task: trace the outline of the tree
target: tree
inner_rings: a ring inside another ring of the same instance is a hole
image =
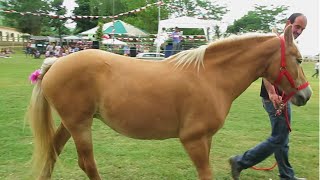
[[[101,44],[103,33],[103,24],[104,23],[100,22],[98,24],[98,29],[97,29],[95,37],[97,41],[99,41]]]
[[[45,17],[43,16],[37,16],[25,14],[21,15],[22,14],[19,14],[6,13],[2,15],[5,17],[3,20],[4,25],[11,27],[17,28],[19,30],[24,33],[27,33],[35,35],[39,35],[41,32],[42,27],[42,23],[44,22]],[[49,7],[49,3],[47,1],[39,0],[28,1],[20,0],[4,0],[0,2],[4,9],[9,10],[14,10],[20,12],[48,12]]]
[[[79,6],[74,8],[73,13],[75,16],[92,15],[90,9],[90,1],[86,0],[77,0],[75,1],[78,5]],[[75,33],[77,33],[85,31],[94,27],[97,25],[98,21],[95,19],[89,21],[86,19],[77,19],[75,20],[76,24]]]
[[[278,24],[283,25],[283,21],[285,20],[284,14],[285,16],[285,11],[288,10],[288,6],[281,5],[276,7],[270,6],[271,7],[263,6],[258,6],[256,5],[254,10],[249,12],[241,18],[237,20],[235,20],[233,24],[227,27],[227,33],[234,33],[232,34],[251,32],[256,31],[267,32],[271,32],[271,29],[275,27],[279,30],[281,30],[281,29]]]
[[[97,15],[104,16],[110,16],[118,14],[122,12],[126,9],[124,2],[124,0],[90,0],[90,6],[91,14],[96,13]]]
[[[162,0],[167,5],[161,6],[160,13],[161,19],[167,19],[170,15],[177,16],[181,16],[185,15],[194,16],[207,19],[221,20],[223,15],[228,11],[226,7],[218,4],[209,0],[183,0],[183,2],[180,0]],[[117,15],[121,13],[128,12],[135,9],[145,6],[148,4],[159,2],[157,0],[91,0],[89,1],[85,0],[76,0],[78,7],[74,11],[75,15],[89,15],[110,16]],[[141,12],[131,13],[125,16],[121,16],[117,18],[142,29],[150,33],[157,33],[158,27],[158,6],[152,6],[140,11]],[[87,30],[97,25],[97,21],[93,21],[89,22],[87,18],[83,20],[77,20],[77,32]],[[186,10],[177,12],[177,9],[173,9],[172,6],[182,7],[179,9],[188,9]],[[199,30],[194,30],[194,32],[199,32]],[[111,21],[111,19],[107,19],[107,21]]]
[[[146,31],[150,33],[157,33],[158,29],[158,16],[159,10],[158,6],[152,6],[140,12],[134,13],[133,13],[120,19],[124,21]],[[145,0],[137,0],[135,1],[127,0],[124,2],[126,6],[127,7],[126,12],[145,6],[147,4],[158,2],[157,0],[150,0],[146,2]],[[164,19],[168,18],[169,15],[167,7],[161,6],[160,9],[160,16],[163,20]]]
[[[70,32],[64,25],[67,19],[61,18],[54,18],[46,16],[42,16],[25,14],[16,14],[18,13],[13,14],[9,13],[10,14],[4,14],[5,17],[3,21],[4,25],[11,27],[17,28],[19,30],[24,33],[28,33],[34,35],[57,35],[61,36],[63,34],[69,34]],[[23,12],[42,13],[47,14],[52,13],[56,15],[65,15],[66,11],[65,7],[62,6],[63,0],[52,0],[48,1],[38,0],[29,1],[19,0],[5,0],[0,3],[4,9],[9,10],[14,10],[23,13]]]
[[[217,2],[219,1],[205,0],[170,0],[170,5],[173,5],[181,8],[178,12],[176,8],[169,8],[169,10],[171,14],[175,14],[177,16],[189,16],[201,18],[206,19],[221,20],[224,14],[225,14],[229,11],[226,6],[227,5],[221,5]]]
[[[125,11],[125,7],[123,3],[123,0],[78,0],[74,1],[79,5],[75,8],[73,12],[75,16],[110,16],[118,14]],[[110,21],[110,19],[105,20],[101,19],[100,20],[96,18],[92,19],[89,20],[85,18],[86,19],[76,19],[75,21],[77,25],[76,26],[75,32],[77,33],[82,32],[97,26],[99,21],[103,22],[106,21]]]
[[[161,7],[160,15],[162,19],[166,19],[171,16],[179,17],[180,16],[191,16],[206,19],[210,19],[221,20],[223,15],[228,11],[225,6],[220,5],[215,2],[207,0],[164,0],[165,5]],[[153,7],[149,8],[144,11],[132,16],[128,16],[125,20],[132,24],[136,25],[136,26],[146,30],[151,33],[157,33],[158,27],[158,6]],[[132,9],[137,8],[142,6],[145,1],[140,0],[140,5],[138,0],[133,4],[131,0],[127,0],[127,6]],[[186,34],[199,34],[203,33],[203,29],[185,29],[184,32]],[[149,0],[148,3],[153,3],[157,2],[157,0]],[[173,8],[171,7],[179,7],[177,8]]]
[[[64,18],[59,18],[66,14],[66,9],[63,5],[63,0],[53,0],[50,5],[50,7],[51,11],[57,15],[57,18],[51,18],[49,21],[49,25],[50,23],[51,27],[54,27],[54,32],[59,36],[60,40],[61,43],[62,41],[62,35],[64,34],[68,34],[71,32],[65,27],[66,19]]]

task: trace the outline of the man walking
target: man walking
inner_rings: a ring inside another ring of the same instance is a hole
[[[278,107],[282,101],[281,97],[275,92],[279,92],[281,96],[281,92],[269,82],[265,79],[263,79],[260,95],[262,99],[263,106],[267,113],[268,113],[271,124],[272,129],[271,136],[266,140],[257,145],[244,153],[244,154],[235,156],[230,158],[229,162],[231,166],[231,171],[233,179],[237,180],[240,178],[240,174],[242,170],[249,168],[255,165],[264,160],[274,153],[274,155],[278,165],[280,180],[304,180],[304,178],[300,178],[296,177],[293,169],[289,161],[288,152],[289,154],[289,128],[287,127],[286,120],[285,112],[279,115],[275,115]],[[292,29],[293,35],[295,39],[301,34],[306,27],[307,23],[307,18],[303,14],[299,13],[293,13],[288,19],[285,26],[292,25]],[[282,111],[287,111],[289,122],[291,122],[291,106],[288,102],[287,108]]]

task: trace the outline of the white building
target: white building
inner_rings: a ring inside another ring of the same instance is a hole
[[[18,31],[14,28],[2,26],[0,26],[0,41],[5,41],[9,42],[7,41],[14,42],[23,42],[23,38],[22,38],[25,34]]]

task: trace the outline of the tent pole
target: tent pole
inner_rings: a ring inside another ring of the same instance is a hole
[[[112,40],[113,40],[112,43],[111,48],[111,52],[115,51],[114,50],[114,46],[115,36],[115,26],[114,28],[115,22],[115,18],[114,16],[115,12],[114,14],[115,8],[114,0],[111,2],[114,3],[112,5],[112,9],[113,13],[112,11],[113,17],[112,21],[113,23],[113,28],[112,33],[113,31]]]
[[[157,38],[159,38],[160,34],[160,26],[161,14],[160,1],[162,0],[158,0],[158,31]],[[158,53],[160,53],[160,45],[159,47],[157,43],[156,48],[157,46],[156,51]],[[159,56],[159,54],[156,55]]]

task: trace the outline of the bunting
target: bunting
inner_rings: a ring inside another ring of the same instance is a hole
[[[133,37],[135,38],[129,37],[116,37],[114,38],[121,41],[130,42],[155,42],[153,41],[157,38],[153,37],[147,37],[141,38]],[[182,39],[187,40],[190,42],[191,41],[200,41],[204,42],[206,41],[206,37],[203,35],[198,35],[196,36],[182,36]]]
[[[20,12],[13,10],[9,10],[1,9],[0,7],[0,13],[19,14],[23,16],[27,15],[40,16],[45,16],[56,19],[70,19],[74,20],[83,19],[96,19],[100,18],[105,19],[115,19],[120,17],[123,16],[140,12],[145,10],[153,6],[160,6],[164,5],[164,3],[163,1],[159,1],[159,2],[147,4],[147,5],[130,11],[122,13],[112,16],[77,16],[71,15],[73,16],[61,15],[55,15],[46,13],[38,12]]]

